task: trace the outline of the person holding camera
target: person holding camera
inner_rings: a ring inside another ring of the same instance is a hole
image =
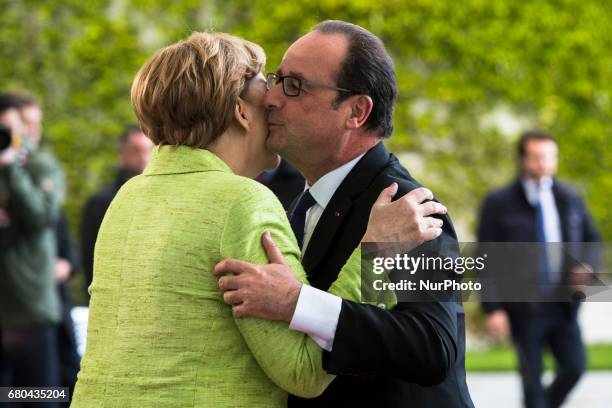
[[[24,387],[59,386],[60,382],[56,324],[61,320],[61,305],[54,274],[56,251],[54,228],[63,202],[64,190],[63,177],[55,159],[50,155],[35,149],[28,137],[20,112],[20,100],[13,95],[4,94],[0,96],[0,283],[0,322],[2,378],[3,386]]]

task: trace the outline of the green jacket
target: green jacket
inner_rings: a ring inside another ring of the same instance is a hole
[[[250,179],[235,175],[223,161],[207,150],[166,146],[155,149],[151,162],[143,174],[128,181],[120,190],[106,213],[96,243],[86,352],[82,362],[72,407],[130,406],[139,407],[284,407],[288,393],[311,398],[321,393],[334,378],[322,369],[322,350],[308,336],[288,329],[288,324],[251,318],[234,319],[230,307],[224,303],[211,269],[224,258],[236,258],[257,263],[268,263],[261,242],[261,233],[269,230],[291,267],[302,281],[306,282],[298,247],[281,204],[267,188]],[[330,291],[347,299],[360,300],[360,253],[357,249]]]
[[[10,328],[55,323],[60,320],[61,307],[54,274],[54,264],[56,252],[56,243],[54,235],[54,228],[63,200],[64,187],[62,174],[56,161],[50,154],[38,151],[31,154],[29,161],[23,165],[14,164],[0,168],[0,206],[8,215],[9,221],[0,226],[0,328]]]

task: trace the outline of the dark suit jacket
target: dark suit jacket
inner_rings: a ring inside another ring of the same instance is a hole
[[[529,204],[520,179],[510,185],[489,194],[485,200],[481,211],[478,238],[478,242],[537,242],[536,221],[536,215],[534,207]],[[581,198],[571,187],[554,179],[552,190],[559,217],[563,242],[598,242],[600,238]],[[509,313],[511,319],[525,318],[530,313],[535,311],[535,304],[505,302],[507,303],[488,302],[483,304],[484,311],[488,313],[498,309],[504,309]],[[583,255],[581,261],[585,261],[595,267],[597,266],[598,250]],[[579,305],[578,301],[565,304],[569,317],[575,318]],[[563,269],[566,275],[561,279],[567,281],[570,268],[566,258]]]
[[[269,188],[270,188],[279,199],[285,209],[288,209],[293,200],[304,190],[305,182],[304,177],[290,164],[283,159],[277,169],[269,174],[269,178],[261,181]]]
[[[438,302],[401,304],[389,311],[372,306],[343,301],[332,352],[324,354],[324,369],[338,376],[320,397],[310,400],[289,396],[289,407],[473,407],[465,379],[465,333],[463,309],[460,302]],[[326,291],[365,233],[371,208],[381,191],[395,181],[399,184],[398,198],[419,185],[380,142],[364,155],[337,189],[322,215],[311,238],[302,262],[312,285]],[[438,246],[445,242],[456,243],[456,236],[450,218],[444,215],[444,233],[436,241]]]

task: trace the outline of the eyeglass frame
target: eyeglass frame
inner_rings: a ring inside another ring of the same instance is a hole
[[[304,84],[314,88],[319,88],[335,90],[341,92],[354,93],[356,92],[345,88],[338,87],[333,85],[323,84],[311,81],[298,77],[291,75],[280,75],[276,73],[267,73],[265,77],[266,81],[266,90],[269,91],[271,90],[273,86],[277,85],[282,82],[282,87],[284,95],[288,97],[296,97],[300,95],[303,90],[303,86]],[[294,95],[287,92],[285,84],[285,79],[287,78],[299,81],[298,82],[298,92]]]

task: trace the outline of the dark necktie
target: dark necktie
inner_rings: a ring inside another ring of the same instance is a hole
[[[549,294],[553,290],[551,283],[547,250],[546,245],[546,238],[544,222],[544,216],[541,201],[541,194],[539,195],[538,201],[535,207],[536,217],[536,229],[539,251],[539,284],[540,288],[544,294]]]
[[[302,195],[299,200],[290,217],[290,223],[293,231],[297,239],[300,249],[302,248],[304,234],[306,214],[309,208],[313,206],[316,202],[312,195],[310,193],[307,189]]]

